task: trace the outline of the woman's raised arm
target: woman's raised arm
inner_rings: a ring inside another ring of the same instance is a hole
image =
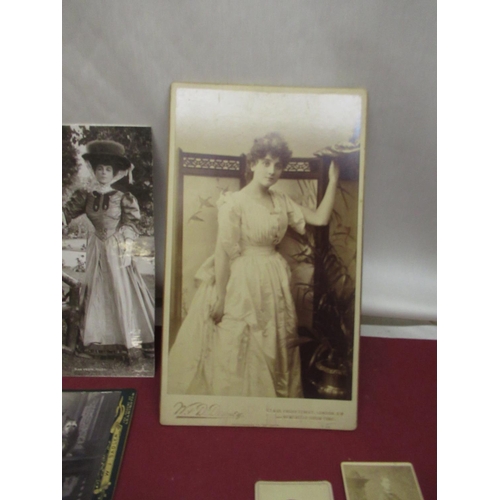
[[[332,159],[329,169],[329,182],[323,198],[318,208],[315,211],[306,207],[300,206],[306,222],[307,223],[314,226],[325,226],[329,224],[333,209],[335,200],[335,196],[339,175],[339,168]]]

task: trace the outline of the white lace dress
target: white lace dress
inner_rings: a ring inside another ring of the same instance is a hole
[[[207,260],[196,274],[199,284],[188,313],[179,331],[169,356],[168,367],[169,392],[176,394],[201,394],[235,396],[279,397],[300,398],[302,394],[299,348],[292,343],[297,337],[297,318],[290,287],[290,269],[284,258],[277,252],[276,247],[284,236],[289,225],[302,235],[305,230],[305,221],[300,207],[284,194],[271,190],[273,211],[255,202],[243,191],[225,194],[219,202],[219,221],[218,239],[230,258],[230,272],[222,321],[216,326],[210,316],[210,310],[216,298],[214,270],[214,256]]]

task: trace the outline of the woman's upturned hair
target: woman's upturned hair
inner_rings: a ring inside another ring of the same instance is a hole
[[[279,158],[282,167],[284,170],[292,156],[292,152],[289,148],[287,143],[279,133],[275,132],[271,132],[260,138],[255,139],[252,147],[247,157],[248,166],[255,164],[259,160],[265,158],[268,154],[272,157]]]

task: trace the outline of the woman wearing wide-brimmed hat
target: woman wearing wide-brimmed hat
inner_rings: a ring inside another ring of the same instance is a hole
[[[150,356],[153,352],[154,338],[154,306],[153,299],[132,258],[133,243],[139,234],[136,225],[140,219],[140,212],[137,200],[131,193],[120,191],[113,187],[114,183],[130,174],[133,167],[122,145],[113,141],[98,140],[89,143],[83,157],[95,175],[96,185],[92,191],[77,191],[62,210],[67,222],[85,213],[95,229],[88,237],[85,281],[81,298],[82,318],[80,332],[82,351],[93,356],[134,358],[143,353]]]

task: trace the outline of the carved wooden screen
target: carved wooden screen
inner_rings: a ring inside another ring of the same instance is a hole
[[[182,176],[187,175],[218,176],[240,178],[241,188],[245,186],[246,159],[246,155],[234,156],[192,153],[185,152],[179,149],[179,163]],[[282,174],[281,178],[288,179],[313,179],[318,181],[318,193],[321,198],[324,192],[326,178],[325,173],[320,167],[321,163],[321,158],[292,158]]]

